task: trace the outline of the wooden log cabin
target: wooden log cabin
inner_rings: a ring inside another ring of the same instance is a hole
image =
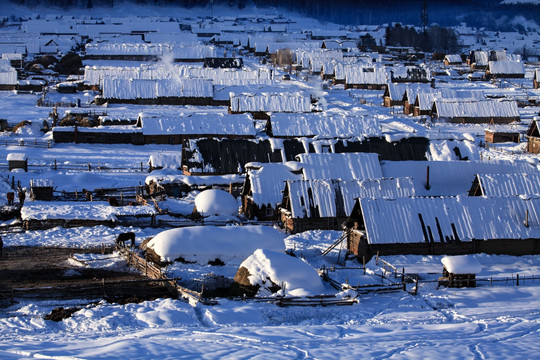
[[[520,133],[518,132],[503,131],[491,129],[485,129],[485,143],[500,143],[507,142],[520,143]]]
[[[482,266],[474,256],[470,255],[459,255],[455,256],[446,256],[441,259],[443,266],[443,272],[442,277],[439,278],[439,285],[442,285],[453,288],[468,287],[476,287],[476,274],[480,272],[482,268]]]
[[[471,197],[403,197],[392,199],[358,199],[347,222],[347,248],[350,253],[361,258],[370,259],[374,254],[387,255],[400,255],[409,254],[434,255],[443,254],[454,255],[478,253],[520,255],[540,253],[540,229],[534,225],[540,223],[540,219],[537,215],[540,208],[540,198],[524,200],[519,197],[497,198]]]
[[[434,120],[441,120],[453,123],[482,123],[505,124],[521,121],[516,101],[481,100],[476,100],[470,99],[466,100],[450,99],[452,100],[436,99],[431,110],[431,118]]]
[[[527,142],[527,150],[529,153],[540,154],[540,140],[539,119],[535,117],[531,123],[528,129],[526,134]]]

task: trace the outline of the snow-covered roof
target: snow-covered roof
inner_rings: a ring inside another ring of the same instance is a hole
[[[538,173],[522,174],[518,173],[510,174],[479,174],[478,179],[484,196],[491,197],[502,197],[523,195],[525,196],[540,195],[540,174]]]
[[[493,75],[501,74],[505,74],[520,75],[525,73],[525,70],[523,62],[507,61],[490,61],[488,66],[488,70],[490,74],[495,74]]]
[[[148,242],[148,247],[154,250],[160,257],[162,261],[170,262],[181,257],[185,260],[205,264],[218,258],[224,262],[235,261],[241,262],[258,249],[265,249],[279,251],[285,251],[284,235],[273,227],[257,226],[227,226],[223,227],[207,226],[195,226],[167,230],[158,234]]]
[[[380,178],[378,179],[350,180],[303,180],[287,181],[287,187],[289,191],[290,207],[292,218],[343,217],[349,216],[355,204],[356,198],[393,198],[407,196],[415,196],[412,180],[409,178]]]
[[[369,198],[359,199],[361,210],[365,225],[368,243],[373,244],[398,243],[426,243],[419,214],[421,216],[427,232],[430,227],[435,242],[440,242],[439,227],[443,236],[454,236],[452,225],[453,223],[460,241],[470,241],[474,239],[513,239],[540,238],[540,198],[535,198],[524,200],[518,197],[498,198],[468,197],[459,197],[407,197],[390,199],[373,199]],[[527,228],[524,224],[527,210],[529,215]]]
[[[363,84],[382,85],[386,84],[388,80],[388,76],[386,71],[384,67],[380,66],[374,66],[368,67],[365,65],[350,65],[342,67],[336,66],[336,79],[345,79],[346,84]]]
[[[461,56],[458,54],[447,54],[444,59],[446,61],[447,61],[452,64],[453,63],[461,63],[463,62]]]
[[[453,118],[519,118],[520,116],[516,101],[482,100],[484,101],[458,101],[452,100],[448,101],[441,99],[435,99],[434,106],[438,118],[452,119]]]
[[[153,56],[160,57],[165,55],[170,56],[176,59],[194,59],[201,60],[207,57],[216,57],[216,47],[199,44],[194,44],[186,45],[182,44],[156,43],[119,43],[103,42],[101,43],[90,43],[86,45],[86,54],[90,56],[105,56],[125,55],[148,56]]]
[[[22,54],[20,53],[2,53],[2,57],[1,58],[5,60],[22,60]]]
[[[414,185],[417,196],[445,196],[466,195],[471,187],[473,181],[476,174],[506,174],[521,173],[534,174],[538,172],[538,168],[536,166],[524,161],[493,160],[491,161],[381,161],[382,174],[386,177],[399,177],[401,176],[413,178]],[[430,169],[429,181],[430,185],[430,190],[425,189],[427,169],[428,165]]]
[[[149,162],[154,167],[166,168],[171,169],[176,169],[180,167],[182,163],[182,155],[181,151],[174,152],[170,151],[168,152],[162,152],[150,155]]]
[[[147,79],[128,79],[106,78],[102,80],[102,97],[105,99],[120,99],[124,100],[135,99],[152,99],[168,97],[211,98],[213,94],[212,82],[210,80],[196,79],[157,79],[153,80]]]
[[[230,107],[232,112],[297,112],[295,113],[311,112],[311,99],[309,95],[302,92],[283,92],[281,93],[254,93],[230,94]]]
[[[87,202],[70,202],[30,201],[25,203],[21,211],[21,216],[22,220],[33,220],[62,219],[71,220],[75,219],[79,220],[99,220],[103,221],[110,220],[116,220],[116,215],[148,215],[155,214],[154,206],[124,206],[116,207],[110,206],[108,202],[97,201]]]
[[[317,270],[302,259],[290,256],[281,251],[281,252],[269,250],[258,249],[240,264],[240,268],[243,267],[247,269],[249,273],[249,282],[253,285],[259,285],[263,288],[270,288],[275,284],[284,288],[284,295],[295,296],[311,296],[323,294],[325,289]]]
[[[259,206],[268,205],[275,206],[282,201],[282,192],[285,187],[285,182],[288,180],[297,180],[302,178],[302,174],[292,174],[290,166],[282,163],[265,163],[256,169],[248,170],[247,175],[249,178],[251,190],[251,195],[253,202]]]
[[[477,274],[482,270],[482,266],[476,258],[472,255],[457,255],[455,256],[446,256],[441,259],[443,265],[449,273],[456,274]]]
[[[6,59],[0,59],[0,85],[13,85],[17,84],[17,72],[15,68],[14,68],[10,65],[10,61]]]
[[[251,69],[244,67],[240,69],[225,68],[211,68],[193,65],[166,65],[157,63],[156,65],[143,65],[135,67],[91,66],[85,66],[84,82],[90,85],[100,85],[103,79],[111,78],[134,79],[148,79],[152,80],[163,79],[201,79],[212,80],[214,85],[242,85],[248,82],[268,82],[272,78],[270,69],[263,68],[259,69]]]
[[[395,65],[388,71],[391,75],[392,81],[397,80],[412,81],[416,81],[420,80],[425,81],[431,81],[431,73],[429,69],[425,67],[409,66]]]
[[[143,113],[139,117],[138,121],[142,129],[144,135],[221,135],[233,135],[255,137],[255,129],[252,117],[248,114],[199,113],[186,115],[182,114],[174,117],[156,116],[152,115],[148,116]]]
[[[316,136],[326,138],[377,137],[381,135],[381,130],[379,122],[377,118],[368,116],[349,116],[338,114],[316,113],[275,113],[271,115],[270,121],[273,136],[278,137],[307,137]]]
[[[303,168],[303,175],[305,180],[320,179],[327,179],[356,180],[380,178],[384,176],[383,175],[379,161],[379,155],[375,153],[322,153],[320,154],[312,153],[297,154],[297,158]]]
[[[7,161],[25,161],[28,159],[28,155],[25,153],[8,153],[7,157],[6,158]]]

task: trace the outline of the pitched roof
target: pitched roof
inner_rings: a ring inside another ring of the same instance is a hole
[[[195,113],[186,116],[182,114],[176,117],[148,116],[142,114],[139,116],[138,123],[144,135],[233,135],[255,137],[255,130],[252,117],[248,114]]]
[[[488,71],[492,74],[515,74],[519,75],[525,73],[524,65],[522,62],[508,61],[490,61],[488,67]]]
[[[247,170],[247,175],[249,178],[253,202],[259,206],[266,205],[276,206],[282,199],[282,192],[285,186],[285,182],[288,180],[299,180],[302,176],[299,174],[293,174],[288,166],[282,163],[265,163],[256,169]]]
[[[428,235],[430,229],[435,242],[440,242],[439,229],[444,239],[448,236],[455,236],[451,225],[453,224],[460,241],[470,241],[474,239],[511,239],[540,238],[540,198],[525,200],[518,197],[500,198],[466,197],[404,197],[390,200],[365,198],[358,200],[364,221],[368,243],[373,244],[398,243],[425,243],[425,239],[420,215]],[[523,225],[527,210],[529,215],[529,227]]]
[[[502,118],[518,118],[520,117],[516,101],[482,100],[484,101],[458,101],[452,100],[448,101],[441,99],[436,99],[433,105],[438,118]]]
[[[372,153],[323,153],[319,154],[313,153],[305,153],[297,155],[298,161],[302,164],[304,179],[310,180],[313,179],[328,179],[355,180],[379,178],[383,177],[378,154]]]
[[[373,117],[336,115],[323,113],[275,113],[271,115],[270,122],[273,136],[278,137],[309,137],[316,136],[320,138],[361,138],[381,135],[380,125],[377,118]]]
[[[526,174],[520,173],[516,173],[512,174],[478,174],[477,176],[484,196],[491,197],[503,197],[523,195],[527,196],[534,195],[540,195],[540,173],[534,173]]]
[[[533,174],[539,172],[536,166],[524,161],[493,160],[491,161],[382,161],[381,165],[383,176],[388,177],[398,177],[403,176],[413,178],[416,194],[419,196],[445,196],[466,195],[471,187],[471,184],[476,174],[505,174],[524,173]],[[430,169],[430,190],[425,189],[427,170],[428,165]]]
[[[289,193],[292,218],[333,217],[345,217],[350,215],[357,198],[393,198],[414,195],[414,190],[411,179],[407,178],[380,178],[376,179],[352,180],[305,180],[287,181],[287,185]]]
[[[102,95],[104,99],[153,99],[165,97],[213,97],[213,92],[212,81],[200,79],[128,79],[106,78],[102,80]]]

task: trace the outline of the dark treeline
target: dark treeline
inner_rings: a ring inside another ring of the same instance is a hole
[[[412,27],[402,26],[398,24],[394,26],[386,28],[386,44],[390,46],[398,46],[413,47],[422,51],[435,52],[454,52],[458,50],[457,34],[453,29],[441,27],[436,25],[428,27],[425,31],[418,31]]]
[[[306,0],[216,0],[212,2],[208,0],[10,0],[15,3],[30,6],[41,4],[63,8],[92,8],[100,6],[110,7],[122,2],[130,2],[142,5],[194,7],[201,7],[224,6],[241,9],[254,5],[260,8],[275,7],[313,17],[320,20],[350,25],[359,24],[379,24],[395,22],[418,26],[422,25],[422,8],[425,2],[427,6],[428,24],[436,23],[442,26],[450,26],[465,22],[470,26],[483,27],[494,30],[517,30],[526,31],[527,25],[514,20],[517,16],[530,20],[540,19],[540,5],[526,4],[502,5],[499,0],[455,0],[451,1],[433,0],[428,1],[420,0]]]

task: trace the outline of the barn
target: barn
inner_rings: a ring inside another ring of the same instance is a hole
[[[497,78],[525,78],[525,70],[523,62],[511,61],[490,61],[487,68],[486,73],[486,79]]]
[[[101,80],[101,87],[102,93],[96,99],[96,104],[113,103],[123,103],[153,105],[211,105],[213,96],[213,88],[211,80],[182,78],[164,79],[141,79],[105,78]]]
[[[489,123],[502,124],[516,122],[520,121],[520,116],[516,101],[482,100],[484,101],[466,100],[454,100],[436,99],[432,107],[431,116],[433,120],[445,121],[455,123]]]
[[[180,144],[185,145],[188,139],[203,138],[255,138],[255,129],[253,120],[249,114],[203,113],[181,114],[178,116],[163,116],[141,113],[138,118],[136,126],[142,130],[145,144],[169,144],[173,145]]]
[[[388,76],[384,67],[380,66],[375,66],[357,65],[355,66],[346,66],[342,68],[345,81],[345,89],[359,89],[380,90],[384,90],[388,81]],[[343,75],[338,75],[338,68],[336,68],[336,79],[340,78]]]
[[[527,151],[536,154],[540,153],[540,139],[539,120],[536,116],[531,122],[529,126],[526,134],[527,142]]]
[[[303,177],[290,161],[289,163],[252,163],[246,165],[246,176],[242,191],[242,211],[248,219],[268,220],[277,221],[277,206],[282,201],[285,182],[289,180],[298,180]]]
[[[540,87],[540,68],[536,68],[534,71],[533,80],[533,85],[534,89],[539,89]]]
[[[353,255],[369,258],[375,254],[383,255],[424,254],[436,255],[441,254],[463,254],[478,253],[519,255],[540,253],[540,198],[523,199],[519,197],[493,198],[460,196],[456,197],[405,197],[390,199],[361,198],[357,200],[347,224],[347,248]]]
[[[286,182],[283,198],[279,208],[282,223],[287,232],[294,233],[316,229],[323,229],[340,230],[347,220],[357,198],[392,198],[415,195],[411,178],[375,178],[373,179],[351,180],[334,179],[330,180],[317,179],[313,180],[291,180]]]

